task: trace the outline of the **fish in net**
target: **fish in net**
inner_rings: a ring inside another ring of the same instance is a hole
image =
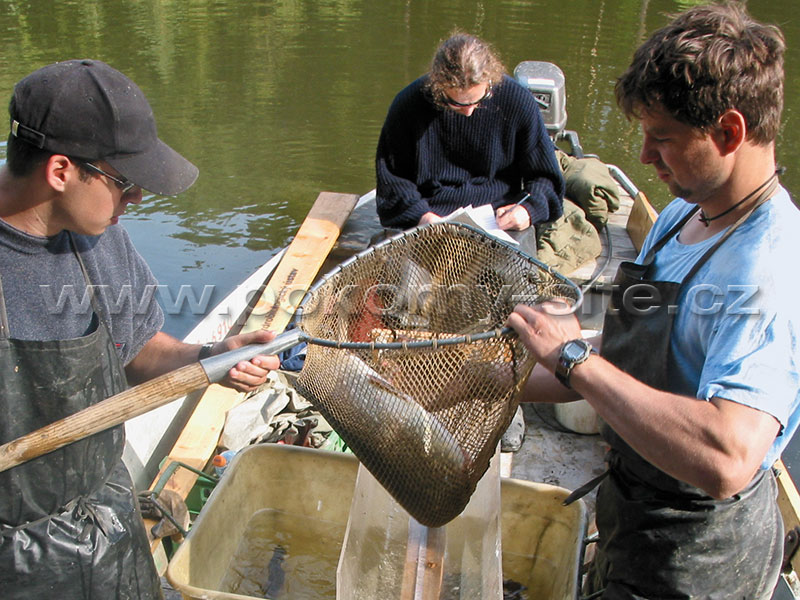
[[[581,297],[579,288],[535,259],[468,226],[452,223],[437,223],[405,232],[355,257],[330,274],[310,291],[299,313],[299,327],[308,337],[353,342],[360,346],[347,348],[309,344],[297,387],[316,406],[370,472],[417,521],[430,527],[442,526],[461,513],[488,467],[498,442],[517,409],[519,393],[535,362],[514,333],[501,329],[516,303],[533,304],[556,299],[576,307]],[[496,334],[479,340],[473,337],[492,331]]]

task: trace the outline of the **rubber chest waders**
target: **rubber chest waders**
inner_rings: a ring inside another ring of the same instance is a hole
[[[159,581],[152,562],[142,520],[135,503],[130,476],[121,460],[124,441],[123,425],[75,443],[0,474],[0,596],[5,600],[38,598],[81,599],[148,599],[161,597]],[[0,440],[4,443],[125,389],[126,379],[112,340],[92,298],[93,314],[89,333],[81,338],[51,341],[30,341],[9,338],[7,326],[0,334]],[[73,249],[89,285],[88,275],[73,242]],[[7,324],[4,303],[0,300],[0,322]]]

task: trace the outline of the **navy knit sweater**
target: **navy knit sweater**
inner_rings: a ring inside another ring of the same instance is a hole
[[[387,227],[404,228],[415,226],[424,213],[431,212],[444,216],[463,206],[490,204],[496,209],[512,202],[512,198],[524,188],[532,197],[523,204],[531,218],[531,224],[553,220],[561,216],[564,181],[554,154],[554,145],[548,136],[533,95],[506,75],[501,85],[495,87],[493,97],[483,102],[469,117],[435,104],[425,89],[425,75],[410,84],[397,95],[390,108],[380,136],[376,159],[377,189],[377,210],[382,224]]]

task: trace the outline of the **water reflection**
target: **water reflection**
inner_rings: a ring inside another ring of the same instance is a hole
[[[478,34],[494,43],[509,70],[522,60],[545,60],[559,63],[567,78],[569,128],[579,130],[584,148],[623,168],[657,205],[664,205],[669,195],[647,167],[638,164],[639,131],[618,112],[613,99],[613,84],[642,38],[666,21],[666,15],[694,2],[671,0],[487,0],[263,0],[252,2],[229,0],[54,0],[50,2],[0,0],[0,52],[15,59],[0,62],[0,94],[10,94],[13,83],[40,65],[62,59],[86,56],[105,60],[134,79],[146,93],[154,108],[161,137],[200,167],[199,183],[178,198],[155,199],[133,208],[126,220],[136,243],[162,282],[239,281],[288,241],[321,190],[358,193],[374,187],[374,148],[388,106],[397,91],[425,71],[435,46],[456,27]],[[782,164],[793,165],[800,158],[791,133],[800,102],[795,74],[799,25],[785,22],[790,0],[780,0],[750,7],[758,18],[783,25],[788,40],[785,128],[778,151]],[[186,333],[191,317],[176,326],[171,316],[167,328],[178,335]],[[800,190],[800,178],[790,171],[784,178],[790,187]]]

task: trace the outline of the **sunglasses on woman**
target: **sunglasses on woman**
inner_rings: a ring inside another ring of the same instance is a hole
[[[490,99],[493,95],[491,87],[488,87],[483,97],[474,102],[462,103],[454,100],[445,94],[443,101],[446,105],[463,108],[466,107],[476,106],[485,101]]]

